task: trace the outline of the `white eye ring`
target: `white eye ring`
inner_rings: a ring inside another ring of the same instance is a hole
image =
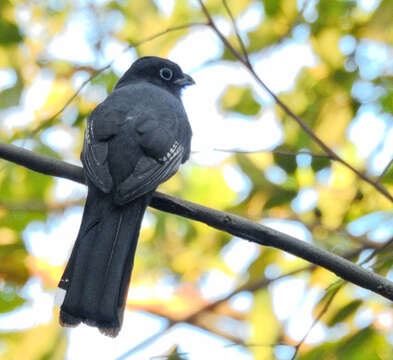
[[[165,68],[160,69],[160,75],[162,79],[163,77],[163,79],[168,81],[172,79],[173,73],[171,69],[165,67]]]

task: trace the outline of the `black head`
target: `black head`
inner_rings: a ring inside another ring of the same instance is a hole
[[[195,84],[194,80],[189,75],[185,74],[177,64],[169,60],[157,57],[149,56],[151,57],[143,57],[136,60],[123,76],[122,76],[114,88],[117,89],[130,83],[140,81],[146,81],[166,89],[172,93],[180,95],[183,88],[189,85]]]

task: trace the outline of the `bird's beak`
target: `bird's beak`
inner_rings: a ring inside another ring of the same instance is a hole
[[[183,77],[180,78],[175,80],[174,83],[179,86],[183,87],[195,84],[195,82],[193,78],[187,74],[183,74]]]

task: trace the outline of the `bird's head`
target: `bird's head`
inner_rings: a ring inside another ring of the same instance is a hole
[[[192,77],[182,71],[179,65],[169,60],[157,57],[150,56],[140,58],[133,63],[132,65],[116,84],[115,89],[119,88],[133,82],[140,81],[146,81],[166,89],[175,94],[180,96],[181,90],[187,86],[195,84],[195,82]]]

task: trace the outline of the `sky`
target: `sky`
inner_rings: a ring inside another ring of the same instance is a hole
[[[191,162],[206,166],[214,166],[230,155],[213,149],[269,150],[274,148],[283,141],[282,127],[275,115],[273,100],[255,85],[250,75],[239,64],[217,63],[201,66],[206,62],[215,58],[223,51],[222,45],[208,28],[195,28],[174,47],[169,56],[196,80],[197,85],[186,90],[183,99],[194,133]],[[127,311],[122,331],[116,340],[103,337],[96,330],[83,325],[68,332],[69,340],[67,359],[81,359],[87,348],[92,359],[120,358],[135,359],[148,358],[164,354],[175,344],[191,359],[207,359],[213,353],[219,358],[252,359],[251,353],[246,349],[230,345],[229,341],[188,325],[180,324],[151,345],[130,356],[124,354],[150,334],[160,331],[166,323],[164,319],[137,311]],[[346,133],[362,157],[371,159],[368,171],[371,175],[379,174],[393,155],[391,119],[370,101],[377,91],[370,81],[382,72],[393,72],[392,49],[376,42],[365,41],[358,48],[356,56],[363,78],[353,87],[353,95],[363,103]],[[317,65],[318,59],[310,47],[308,27],[300,26],[294,29],[293,38],[251,58],[257,72],[275,93],[292,89],[297,75],[303,67]],[[60,217],[53,214],[46,222],[32,222],[25,230],[23,236],[29,252],[55,265],[64,263],[71,248],[81,219],[82,207],[72,207]],[[272,295],[274,312],[278,319],[285,320],[285,332],[297,341],[306,333],[313,320],[312,311],[323,292],[313,288],[306,292],[307,278],[298,277],[280,280],[268,288]],[[98,65],[89,42],[89,25],[93,18],[81,0],[82,7],[70,20],[62,33],[53,39],[48,48],[48,56],[73,62]],[[24,296],[29,299],[28,304],[8,316],[0,316],[0,329],[23,329],[52,320],[54,294],[43,289],[40,279],[32,278],[24,289]],[[246,121],[242,116],[222,114],[217,105],[229,78],[233,85],[251,85],[264,108],[253,121]],[[43,70],[23,96],[21,106],[7,112],[2,125],[9,128],[24,127],[34,116],[34,110],[38,109],[49,92],[54,75]],[[348,230],[355,235],[369,234],[374,241],[383,241],[393,235],[393,220],[384,211],[349,223]],[[223,249],[221,255],[226,264],[237,274],[242,274],[259,252],[259,246],[234,238]],[[72,109],[63,117],[64,123],[43,132],[42,138],[45,143],[63,154],[68,161],[78,163],[78,159],[70,154],[74,144],[73,130],[67,124],[67,116],[73,116]],[[123,51],[128,45],[113,39],[106,39],[98,66],[103,66],[115,59],[112,68],[119,77],[128,68],[136,56],[135,50]],[[204,278],[199,285],[202,293],[209,299],[213,300],[230,292],[236,284],[236,279],[214,268]],[[263,224],[306,241],[312,241],[312,237],[304,225],[294,221],[264,219]],[[57,179],[53,194],[57,200],[83,199],[86,194],[84,186],[62,179]],[[224,177],[229,187],[239,192],[239,196],[247,196],[251,183],[235,165],[225,165]],[[303,189],[292,202],[293,209],[300,213],[314,207],[318,199],[318,192],[311,187]],[[260,21],[264,11],[256,1],[239,19],[238,24],[242,31],[252,30]],[[246,292],[238,295],[230,305],[239,311],[248,311],[253,305],[252,296]],[[326,332],[322,324],[318,324],[307,339],[307,343],[318,343],[326,339]],[[279,183],[286,180],[280,168],[273,166],[266,170],[266,175],[271,181]],[[15,82],[15,75],[10,70],[0,70],[0,89]],[[279,359],[287,359],[294,349],[277,346],[275,355]],[[341,40],[340,47],[344,54],[355,46],[354,39],[347,37]],[[217,17],[217,23],[224,34],[229,35],[231,30],[229,22]],[[359,5],[371,12],[380,1],[359,0]],[[170,14],[174,1],[156,0],[165,13]],[[371,315],[367,312],[358,316],[357,322],[363,327],[370,323]],[[87,74],[81,72],[72,79],[75,90],[86,78]],[[21,6],[18,11],[18,20],[28,22],[29,12]],[[274,267],[266,270],[266,277],[280,275],[280,269]],[[315,17],[314,1],[310,1],[306,16]],[[89,94],[98,100],[104,100],[105,93],[98,90]],[[115,12],[107,25],[123,21]],[[37,25],[29,30],[32,36],[39,36],[41,29]],[[336,330],[336,336],[345,334],[349,329],[341,328]],[[323,173],[320,181],[329,182],[329,173]],[[174,291],[169,283],[159,291]],[[369,232],[379,222],[378,230]],[[142,293],[133,288],[135,296]],[[307,164],[308,158],[298,160]],[[367,296],[359,290],[359,296]],[[370,56],[374,61],[370,67]],[[243,329],[246,334],[251,329]]]

